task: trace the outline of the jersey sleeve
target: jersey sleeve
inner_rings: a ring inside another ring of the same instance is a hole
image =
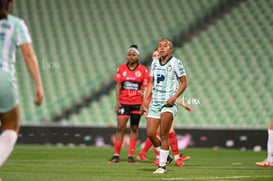
[[[18,24],[16,35],[16,45],[19,46],[25,43],[31,43],[32,41],[30,34],[26,25],[24,21],[22,20],[20,20]]]
[[[153,61],[151,65],[150,74],[149,72],[149,77],[154,77],[154,69],[155,61]]]
[[[176,69],[175,70],[178,77],[182,77],[186,75],[186,72],[184,67],[181,61],[179,60],[177,60],[175,68],[176,66]]]
[[[121,82],[121,74],[120,67],[119,67],[116,72],[114,79],[114,81]]]

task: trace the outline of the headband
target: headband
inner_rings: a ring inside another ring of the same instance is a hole
[[[173,48],[173,44],[172,41],[167,38],[165,38],[160,41],[164,40],[167,41],[172,48]]]
[[[129,48],[128,49],[128,53],[130,50],[134,51],[138,56],[140,54],[139,50],[137,48],[131,47]]]

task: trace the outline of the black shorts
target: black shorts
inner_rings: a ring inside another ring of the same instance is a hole
[[[118,115],[117,113],[117,118],[125,117],[129,118],[130,116],[130,125],[136,125],[138,126],[141,116],[140,108],[141,106],[140,104],[136,105],[120,104],[120,109]]]

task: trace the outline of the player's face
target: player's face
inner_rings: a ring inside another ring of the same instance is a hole
[[[131,63],[132,64],[137,62],[139,58],[139,56],[135,51],[131,50],[130,50],[127,55],[127,58],[130,64]]]
[[[161,40],[158,45],[158,49],[160,57],[166,57],[166,56],[170,55],[173,49],[170,45],[167,40]]]
[[[157,50],[153,52],[152,59],[155,60],[155,59],[160,57],[159,52],[158,50]]]

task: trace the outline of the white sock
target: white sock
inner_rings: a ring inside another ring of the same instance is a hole
[[[269,128],[268,133],[268,142],[267,147],[268,157],[268,161],[269,163],[273,163],[273,130],[270,130]]]
[[[178,154],[176,155],[174,155],[174,157],[175,161],[179,159],[180,159],[180,155]]]
[[[13,130],[6,130],[4,131],[3,131],[0,137],[0,167],[2,166],[12,151],[17,139],[17,133]]]
[[[161,148],[160,153],[159,166],[161,167],[165,167],[166,166],[167,158],[169,154],[169,150],[162,150]]]

